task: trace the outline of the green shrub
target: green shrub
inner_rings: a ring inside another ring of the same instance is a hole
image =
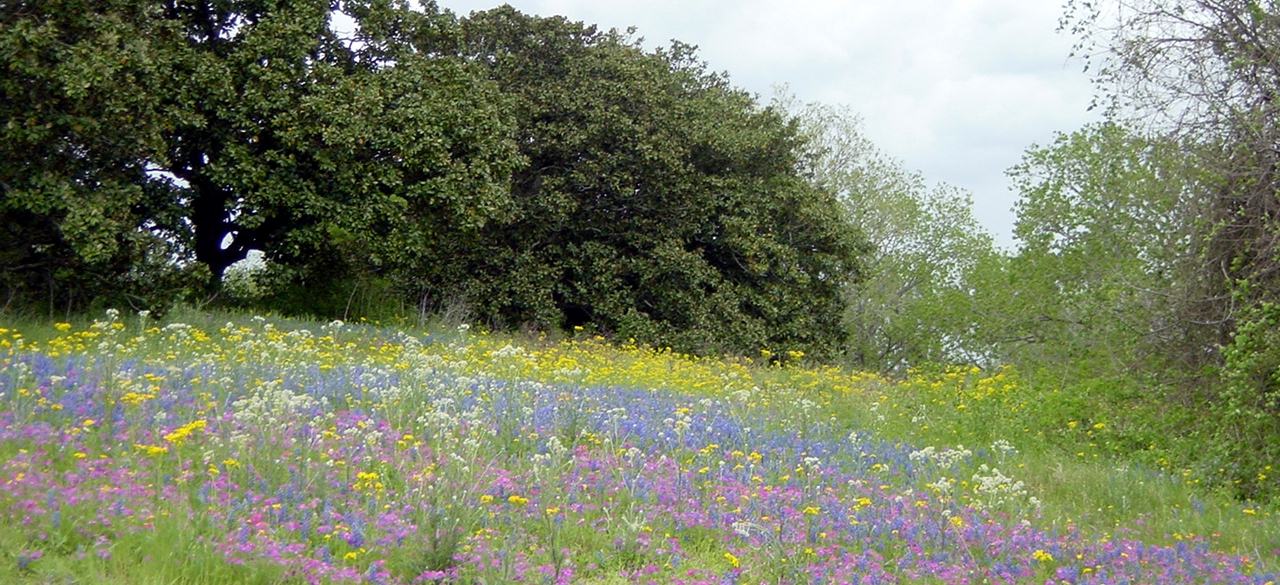
[[[1237,494],[1248,499],[1273,499],[1280,495],[1273,476],[1273,467],[1280,466],[1280,404],[1280,306],[1265,301],[1245,313],[1239,321],[1232,341],[1223,351],[1222,388],[1212,408],[1220,423],[1211,438],[1211,453],[1217,463],[1219,472]]]

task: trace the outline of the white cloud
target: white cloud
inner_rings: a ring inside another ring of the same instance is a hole
[[[973,192],[978,219],[1004,243],[1009,242],[1015,196],[1008,189],[1004,171],[1017,162],[1027,146],[1050,141],[1054,131],[1070,131],[1097,117],[1085,111],[1092,91],[1079,63],[1067,61],[1072,40],[1055,32],[1061,4],[1056,0],[793,0],[787,3],[765,0],[508,0],[515,8],[530,14],[559,15],[608,28],[636,27],[648,46],[666,45],[672,38],[700,46],[700,54],[714,70],[728,70],[735,84],[768,98],[776,84],[785,84],[802,100],[847,104],[865,117],[867,136],[889,153],[934,181],[950,183]],[[495,3],[473,0],[441,0],[440,5],[461,14],[492,8]]]

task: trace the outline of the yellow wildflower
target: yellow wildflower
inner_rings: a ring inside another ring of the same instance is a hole
[[[207,423],[205,419],[199,419],[178,428],[163,437],[165,441],[177,447],[182,445],[185,441],[195,430],[204,429]]]
[[[169,451],[169,447],[138,444],[134,444],[134,449],[140,451],[149,456],[157,456],[165,454]]]

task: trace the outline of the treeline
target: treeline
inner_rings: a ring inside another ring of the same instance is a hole
[[[380,309],[445,314],[496,328],[592,333],[703,354],[798,356],[888,373],[948,364],[1013,365],[1075,429],[1106,419],[1107,448],[1139,461],[1184,468],[1243,497],[1270,498],[1280,489],[1280,350],[1280,124],[1274,99],[1280,80],[1280,11],[1251,2],[1141,2],[1113,15],[1104,3],[1069,2],[1064,22],[1092,58],[1108,119],[1030,148],[1008,175],[1020,194],[1014,251],[999,250],[974,219],[967,193],[906,170],[862,137],[859,117],[844,109],[781,98],[765,105],[706,67],[686,44],[647,51],[630,32],[604,31],[557,17],[529,16],[505,7],[461,17],[435,7],[380,0],[341,3],[350,25],[336,26],[330,0],[16,0],[0,7],[0,285],[5,311],[60,315],[112,306],[160,311],[175,302],[217,302],[326,317],[374,316]],[[253,251],[264,257],[253,271],[235,267]]]

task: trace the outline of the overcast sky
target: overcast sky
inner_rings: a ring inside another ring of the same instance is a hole
[[[977,217],[1003,245],[1010,244],[1015,195],[1004,173],[1030,144],[1051,142],[1054,131],[1071,131],[1098,117],[1086,110],[1093,91],[1079,61],[1067,60],[1073,38],[1056,32],[1061,0],[569,0],[512,0],[508,3],[525,13],[560,16],[609,28],[636,27],[648,46],[666,45],[673,38],[696,46],[713,70],[728,71],[734,84],[769,100],[776,86],[785,83],[800,100],[849,105],[864,117],[867,136],[886,152],[934,182],[947,182],[972,192]],[[438,0],[439,5],[461,15],[501,5],[487,0]]]

